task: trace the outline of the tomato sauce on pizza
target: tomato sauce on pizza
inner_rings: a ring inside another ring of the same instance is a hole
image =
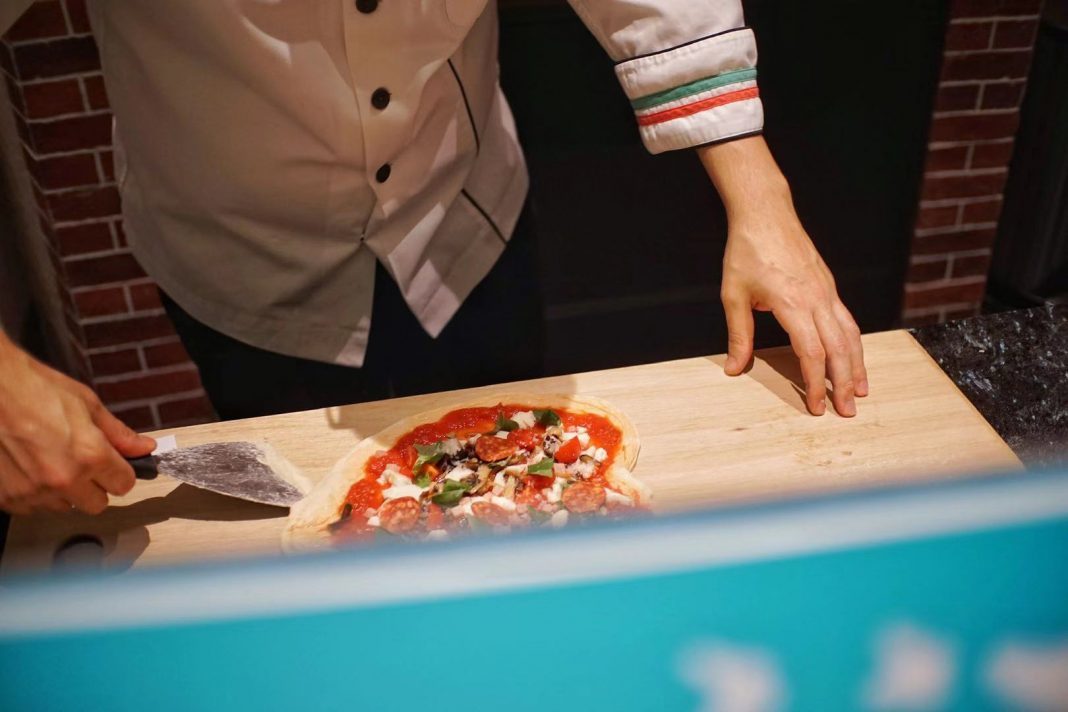
[[[390,449],[376,452],[365,464],[363,476],[351,486],[330,529],[334,538],[361,539],[384,533],[407,538],[444,539],[460,531],[486,528],[495,530],[539,526],[564,526],[568,521],[594,516],[620,516],[640,508],[632,497],[613,486],[606,474],[620,452],[623,434],[609,419],[600,415],[512,403],[486,407],[471,407],[452,410],[435,422],[420,424],[397,439]]]

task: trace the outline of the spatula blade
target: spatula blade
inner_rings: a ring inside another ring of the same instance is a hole
[[[156,454],[159,472],[199,488],[259,503],[287,507],[302,499],[303,493],[295,486],[281,477],[269,463],[287,465],[280,455],[263,445],[250,442],[220,442],[176,449]]]

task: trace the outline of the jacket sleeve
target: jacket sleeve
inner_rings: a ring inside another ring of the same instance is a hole
[[[763,128],[763,111],[756,82],[756,46],[753,31],[745,26],[740,0],[569,0],[572,6],[615,62],[617,76],[634,109],[643,141],[650,153],[686,148],[757,133]]]

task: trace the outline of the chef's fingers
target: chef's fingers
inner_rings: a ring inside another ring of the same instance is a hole
[[[93,422],[117,451],[125,457],[141,457],[149,454],[157,447],[154,439],[137,433],[108,411],[94,394],[86,399],[86,405]]]
[[[75,491],[84,494],[90,490],[77,485],[87,482],[92,482],[104,491],[117,495],[123,495],[130,491],[136,482],[132,467],[119,453],[99,430],[88,411],[75,409],[68,414],[72,434],[70,454],[78,471],[70,483],[78,487],[60,488],[59,493],[64,495],[76,506],[88,512],[95,507],[98,498],[94,496],[80,502]],[[105,495],[104,506],[108,502]]]
[[[793,351],[799,359],[806,390],[806,402],[809,412],[815,415],[823,415],[826,409],[826,390],[825,369],[826,353],[823,347],[817,330],[809,312],[792,310],[788,311],[775,312],[775,316],[789,335]]]
[[[74,507],[83,512],[94,515],[102,513],[108,506],[108,493],[94,481],[80,480],[69,487],[63,492],[63,497],[71,503]]]
[[[832,400],[839,415],[846,417],[856,416],[856,406],[854,398],[855,385],[851,360],[851,350],[847,338],[834,315],[828,310],[819,310],[814,313],[814,320],[827,356],[827,369],[833,387]]]
[[[855,388],[855,394],[859,397],[868,396],[869,388],[868,378],[864,358],[861,332],[852,315],[840,300],[836,300],[832,307],[837,320],[849,343]]]
[[[728,331],[728,355],[724,368],[726,373],[733,376],[741,374],[750,361],[753,352],[754,324],[752,308],[747,298],[725,291],[721,295],[725,312]]]

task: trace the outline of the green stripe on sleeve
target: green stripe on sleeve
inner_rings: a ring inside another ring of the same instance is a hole
[[[730,71],[714,76],[705,78],[674,88],[666,90],[632,100],[632,107],[637,111],[651,108],[666,103],[691,96],[699,93],[734,83],[756,79],[757,71],[754,67]]]

